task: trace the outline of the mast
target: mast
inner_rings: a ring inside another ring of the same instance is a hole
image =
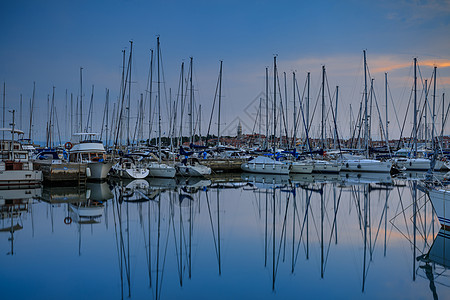
[[[389,138],[388,123],[389,125],[388,118],[388,81],[388,73],[385,73],[385,107],[386,105],[385,111],[386,115],[385,116],[386,137],[386,139],[388,143],[388,150],[389,148]]]
[[[70,137],[72,137],[73,133],[73,93],[71,93],[70,106]],[[30,127],[31,129],[31,126]]]
[[[310,108],[309,109],[310,102],[309,104],[310,98],[310,72],[308,72],[307,75],[307,91],[306,112],[306,116],[307,130],[309,131],[309,116]]]
[[[296,95],[295,91],[295,87],[296,79],[295,72],[293,72],[293,102],[294,108],[293,117],[294,129],[292,141],[292,145],[295,150],[296,144],[297,126],[297,117],[296,112],[297,114],[296,102],[295,95]]]
[[[221,96],[222,78],[222,66],[223,62],[221,59],[220,63],[219,80],[219,90],[218,107],[218,141],[217,145],[220,146],[220,125],[221,107]]]
[[[12,132],[11,130],[12,137],[11,148],[11,152],[12,158],[10,158],[14,161],[15,160],[14,149],[14,138],[15,122],[15,111],[14,109],[10,112],[12,112],[12,123],[10,124],[12,127]]]
[[[151,125],[152,117],[152,95],[153,71],[153,49],[151,49],[150,71],[149,93],[149,124],[148,122],[149,130],[149,135],[148,140],[150,145],[151,135],[152,123]]]
[[[443,137],[444,131],[445,119],[444,114],[445,116],[445,93],[443,93],[442,96],[442,121],[441,138],[441,144],[442,142],[441,146],[443,146]]]
[[[269,124],[268,115],[269,103],[268,97],[269,99],[268,84],[268,67],[266,67],[266,151],[268,148],[269,128],[268,129]]]
[[[2,127],[5,128],[5,112],[6,106],[5,108],[6,103],[5,105],[6,99],[6,84],[4,81],[3,88],[3,114],[2,123]],[[3,137],[2,139],[4,140],[4,132],[2,133]]]
[[[276,56],[274,56],[274,90],[273,109],[273,120],[274,124],[273,139],[273,152],[275,155],[276,149],[276,83],[277,73],[276,60]]]
[[[413,132],[414,136],[414,146],[413,157],[416,158],[417,154],[417,69],[417,58],[414,58],[414,107],[413,124],[414,128]]]
[[[160,89],[160,46],[159,35],[157,38],[157,81],[158,111],[158,159],[160,163],[161,161],[161,110]]]
[[[325,66],[323,66],[322,69],[322,114],[321,119],[322,117],[321,124],[321,145],[323,150],[325,147],[325,146],[324,127],[326,126],[325,121]]]
[[[193,69],[192,71],[193,65],[193,57],[190,57],[190,97],[189,114],[190,118],[189,122],[190,126],[189,125],[190,131],[190,143],[193,143],[193,77],[192,79],[193,73]]]
[[[30,108],[30,122],[28,138],[31,140],[32,138],[32,125],[33,113],[34,107],[35,89],[35,82],[33,82],[33,90],[31,103]]]
[[[435,65],[434,70],[434,83],[433,94],[432,113],[432,145],[433,151],[435,148],[435,138],[434,134],[435,130],[435,108],[436,84],[436,71],[437,67]]]
[[[23,128],[22,125],[22,94],[20,94],[20,104],[19,119],[19,125],[21,129]]]
[[[128,91],[128,96],[127,115],[127,144],[129,147],[130,143],[130,120],[131,100],[131,79],[132,55],[132,51],[133,41],[129,41],[130,43],[130,47],[129,66],[128,65],[129,70],[129,74]]]
[[[427,79],[425,79],[425,88],[424,92],[425,96],[424,107],[425,105],[424,116],[424,128],[422,138],[425,142],[425,146],[427,146],[428,140],[428,134],[427,129],[428,131],[428,125],[427,121],[428,114],[427,110],[428,104],[428,92]]]
[[[287,137],[288,129],[288,107],[287,90],[287,85],[286,76],[286,72],[283,72],[284,76],[284,80],[285,98],[285,110],[286,114],[284,115],[286,116],[285,119],[286,137],[286,142],[288,142],[288,135]]]
[[[183,93],[184,85],[184,62],[182,62],[181,67],[181,93],[180,97],[181,101],[181,105],[180,124],[180,147],[183,143],[183,130],[182,132],[183,126],[183,121],[184,103]]]
[[[368,109],[368,104],[367,83],[367,69],[366,56],[366,52],[367,51],[363,50],[364,58],[364,103],[365,107],[364,116],[364,139],[366,152],[365,155],[367,159],[369,152],[369,142],[370,136],[369,138]]]
[[[335,114],[335,131],[334,146],[336,150],[337,148],[336,146],[338,142],[337,122],[338,110],[338,100],[339,90],[339,86],[336,86],[336,97]]]
[[[82,82],[82,72],[83,68],[81,66],[80,69],[80,119],[79,128],[79,132],[82,132],[82,110],[83,95]]]

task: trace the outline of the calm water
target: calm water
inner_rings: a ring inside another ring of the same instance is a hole
[[[431,299],[435,296],[450,300],[450,272],[445,269],[445,260],[422,256],[432,251],[442,254],[445,250],[437,219],[427,196],[418,189],[415,180],[391,179],[389,175],[357,174],[284,177],[241,174],[212,180],[154,180],[127,182],[91,183],[85,188],[66,187],[0,191],[0,207],[3,213],[0,222],[0,276],[2,299],[269,299],[320,298],[343,299],[355,298],[368,299]]]

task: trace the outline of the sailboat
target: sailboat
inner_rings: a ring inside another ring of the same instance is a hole
[[[143,179],[149,175],[149,171],[146,166],[142,161],[143,157],[139,155],[129,154],[119,158],[119,160],[111,169],[111,175],[122,178],[131,179]]]
[[[417,114],[418,113],[417,106],[417,58],[414,58],[414,99],[413,138],[412,151],[408,150],[407,155],[412,154],[412,157],[408,157],[394,158],[391,160],[400,168],[406,170],[411,170],[428,171],[433,167],[434,170],[444,170],[448,168],[443,161],[439,160],[435,160],[434,167],[431,159],[423,157],[418,157],[417,137],[418,133]],[[433,127],[432,134],[433,148],[435,147],[434,142],[434,117],[432,117]],[[436,68],[435,66],[434,75],[434,81],[436,82]],[[434,86],[434,96],[436,93],[436,84]],[[427,94],[426,89],[424,94]],[[425,99],[425,105],[427,104]]]
[[[175,167],[178,174],[184,176],[203,176],[211,174],[211,168],[207,166],[200,164],[199,159],[189,158],[187,154],[185,158],[181,162],[176,164]],[[193,59],[191,56],[190,61],[190,106],[189,104],[190,112],[190,133],[191,141],[193,141],[193,131],[192,127],[193,117],[193,86],[192,82],[193,74]],[[183,155],[182,151],[182,147],[180,147],[180,155]]]
[[[253,158],[248,161],[241,164],[241,169],[245,172],[258,173],[271,174],[288,175],[291,170],[292,166],[294,162],[288,164],[283,162],[281,162],[267,156],[258,156],[255,158]],[[275,144],[276,122],[276,82],[277,76],[276,59],[276,55],[274,58],[274,92],[273,109],[274,113],[273,120],[274,126],[273,137],[273,155],[275,155]],[[266,68],[266,91],[268,88],[268,73]],[[305,167],[304,165],[297,164],[299,170]],[[310,173],[312,172],[312,165],[310,171]],[[266,123],[266,128],[268,125]]]
[[[165,164],[161,162],[161,111],[160,88],[160,46],[159,37],[157,37],[157,61],[158,77],[157,81],[158,85],[158,90],[157,94],[158,102],[158,131],[159,135],[158,144],[158,162],[149,162],[146,166],[149,172],[149,176],[154,177],[170,178],[174,178],[176,173],[175,167]]]
[[[382,161],[368,158],[369,152],[369,142],[370,138],[369,133],[369,109],[368,105],[367,82],[367,73],[366,50],[363,51],[364,57],[364,103],[365,107],[364,114],[364,128],[365,152],[365,156],[358,156],[343,154],[340,162],[342,163],[341,171],[364,172],[390,172],[392,167],[392,162],[386,161]]]
[[[450,190],[442,187],[441,188],[430,186],[428,189],[428,195],[432,203],[435,212],[438,217],[440,223],[443,228],[450,229]]]

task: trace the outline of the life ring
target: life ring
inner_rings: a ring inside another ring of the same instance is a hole
[[[95,161],[99,161],[101,158],[97,156],[95,157],[94,157],[90,160]]]
[[[66,148],[64,149],[70,150],[73,146],[74,145],[70,142],[66,142],[64,146]]]
[[[72,223],[72,218],[68,216],[68,217],[65,218],[64,221],[65,224],[68,225]]]

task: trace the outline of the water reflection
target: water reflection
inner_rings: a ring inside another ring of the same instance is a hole
[[[35,219],[44,224],[51,220],[51,228],[40,226],[41,231],[51,231],[53,238],[77,242],[79,256],[88,256],[99,249],[107,249],[106,257],[113,256],[103,268],[113,270],[112,274],[103,274],[117,284],[108,290],[114,298],[142,298],[151,296],[156,299],[191,297],[216,297],[235,298],[240,296],[288,298],[300,294],[341,298],[358,297],[362,293],[371,298],[394,294],[399,291],[412,290],[404,296],[449,296],[448,277],[444,275],[448,267],[448,232],[440,230],[430,202],[415,180],[389,177],[384,174],[347,173],[320,175],[301,175],[290,176],[247,174],[232,177],[156,179],[94,183],[79,187],[45,187],[41,190],[0,191],[2,218],[1,234],[8,233],[9,253],[14,254],[14,234],[26,226],[34,228]],[[66,260],[82,263],[69,254]],[[348,288],[342,291],[342,280],[346,281]],[[379,292],[379,285],[387,286],[386,290]],[[399,277],[415,282],[412,286]],[[33,216],[33,207],[37,208],[38,216]],[[32,216],[23,222],[23,214]],[[423,290],[423,282],[431,289]]]
[[[3,240],[4,234],[9,234],[7,239],[10,245],[9,251],[5,254],[10,255],[14,255],[14,245],[15,233],[23,229],[24,228],[23,215],[25,215],[32,210],[32,205],[33,198],[39,197],[41,195],[42,191],[41,187],[37,187],[26,187],[7,189],[0,189],[0,235]],[[33,235],[34,235],[34,221],[33,218],[31,223]]]

